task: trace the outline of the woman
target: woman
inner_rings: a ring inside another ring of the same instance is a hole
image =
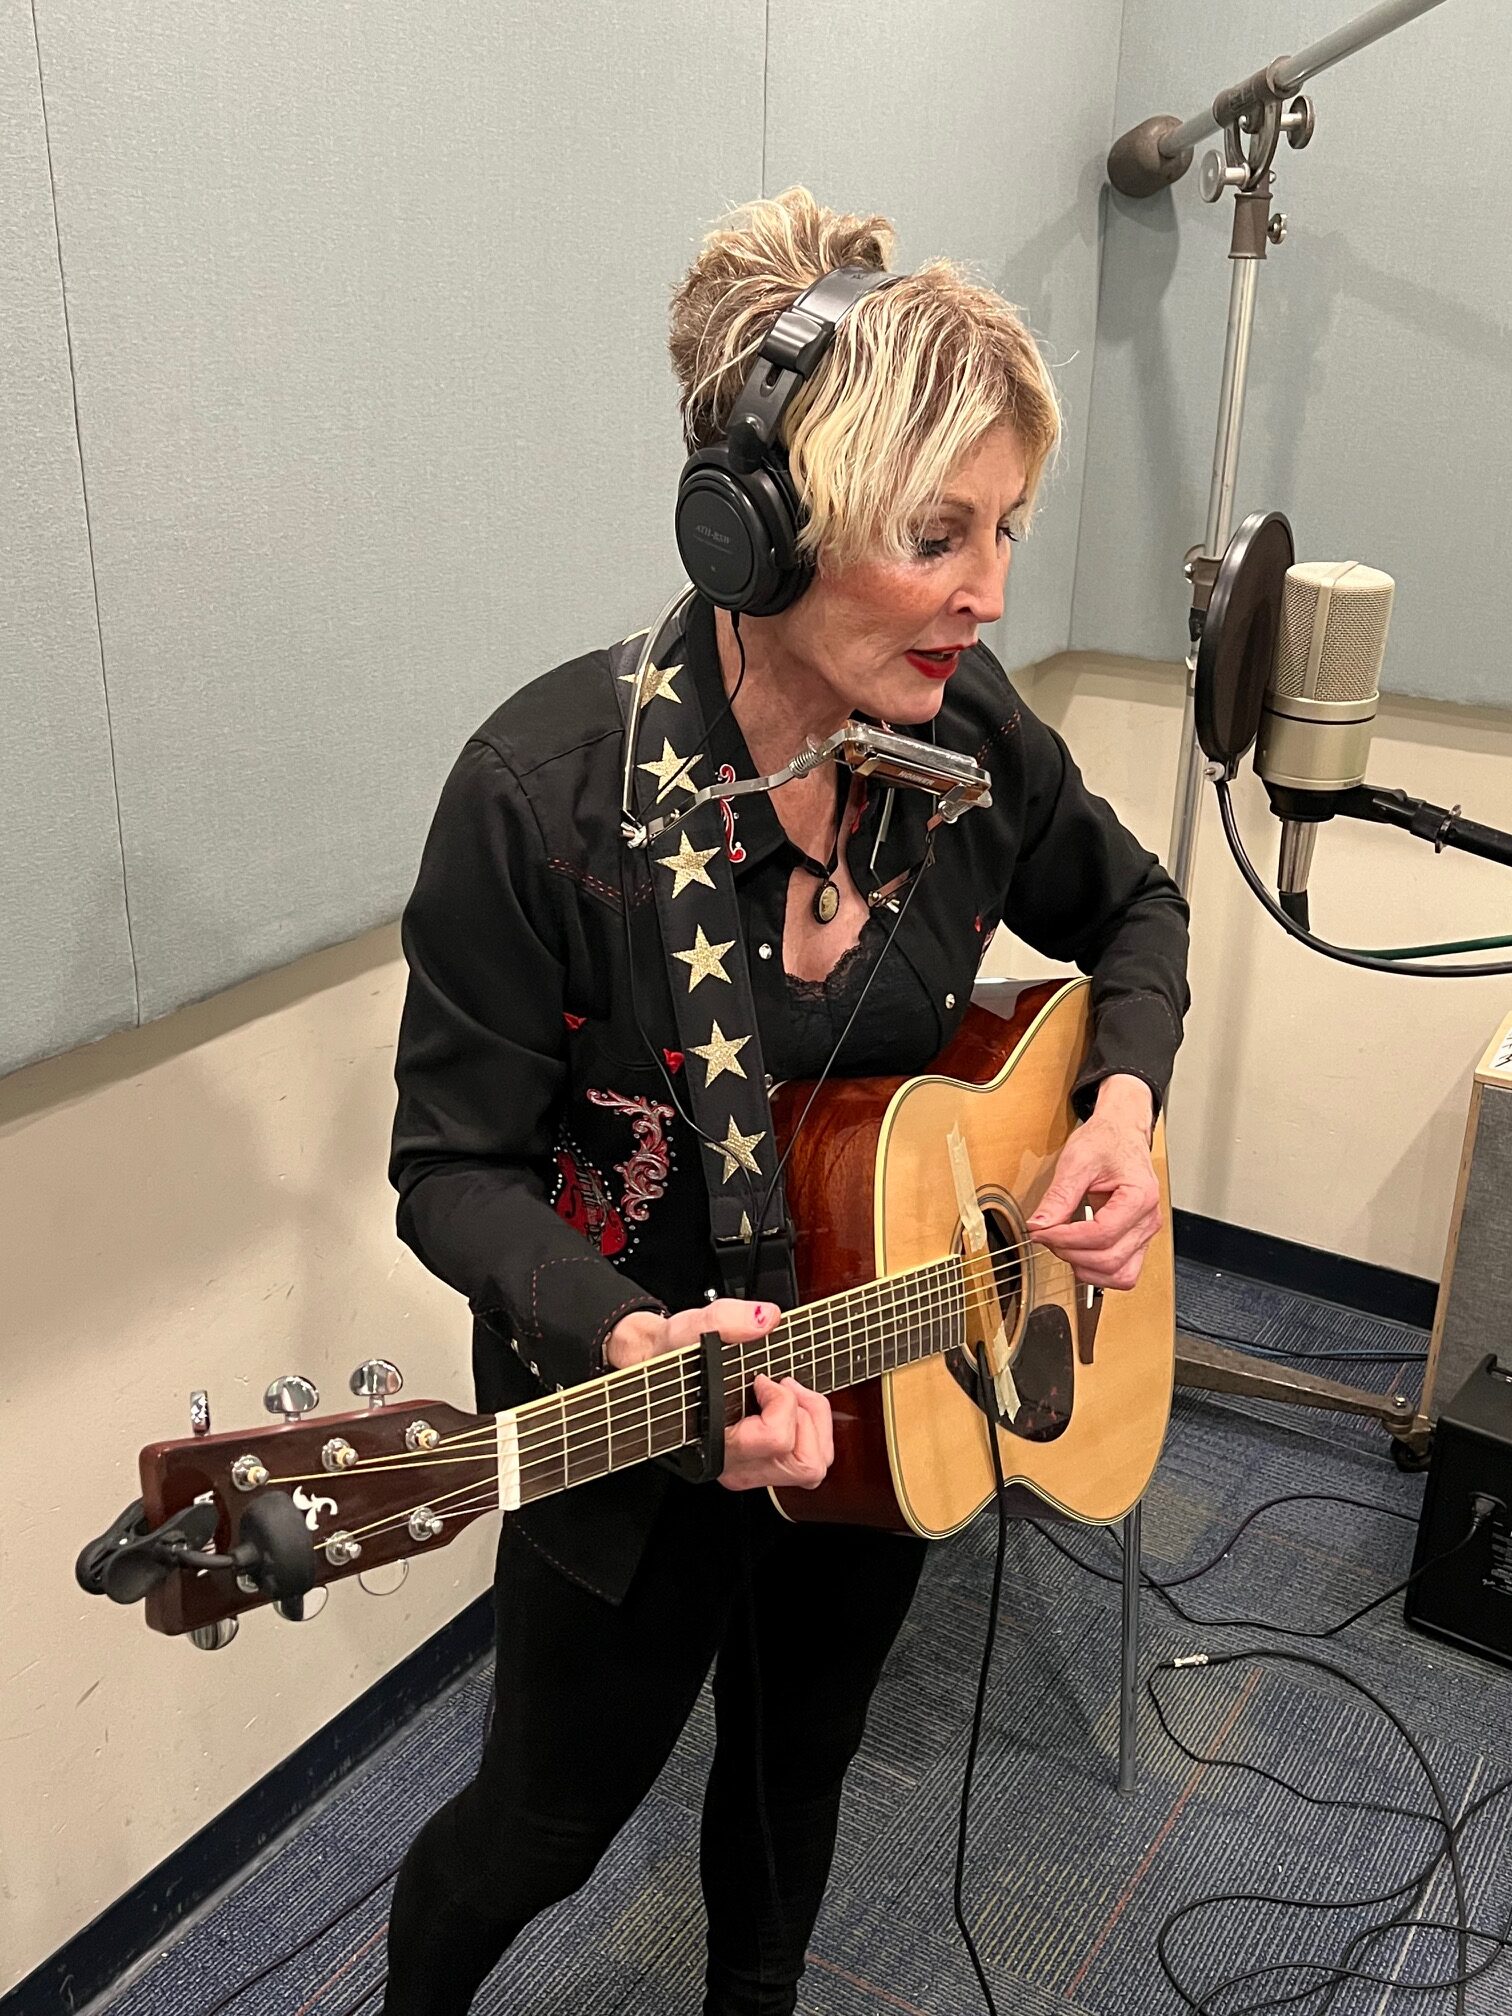
[[[739,620],[695,597],[680,649],[654,671],[653,777],[766,776],[856,712],[974,755],[991,771],[994,803],[937,832],[933,864],[921,870],[930,800],[906,791],[889,803],[834,766],[738,801],[726,835],[766,1071],[781,1080],[833,1071],[919,1071],[951,1036],[996,923],[1091,973],[1095,1036],[1073,1097],[1081,1116],[1032,1227],[1086,1282],[1130,1287],[1159,1218],[1149,1139],[1185,1014],[1186,907],[1156,862],[1085,788],[1062,743],[1023,707],[978,634],[1001,615],[1011,544],[1026,523],[1059,426],[1053,388],[1029,335],[1002,299],[941,260],[869,294],[850,311],[783,427],[815,579],[782,613]],[[701,1870],[709,1923],[706,2016],[790,2012],[833,1851],[842,1780],[923,1565],[923,1541],[849,1528],[784,1525],[761,1487],[820,1483],[833,1456],[828,1400],[792,1381],[757,1380],[755,1413],[729,1432],[719,1483],[695,1485],[652,1463],[548,1499],[506,1519],[499,1553],[496,1710],[479,1775],[421,1831],[401,1871],[390,1920],[387,2016],[458,2016],[521,1926],[580,1885],[653,1782],[713,1666],[718,1738],[703,1812]],[[680,1109],[688,1071],[739,1070],[739,1039],[711,1014],[710,1043],[683,1055],[653,898],[657,858],[628,857],[620,835],[621,713],[603,650],[527,684],[469,740],[445,786],[402,931],[411,974],[398,1055],[393,1175],[402,1237],[472,1305],[478,1406],[496,1410],[717,1333],[744,1342],[771,1328],[774,1305],[715,1297],[705,1169]],[[884,268],[893,243],[886,220],[829,213],[801,188],[737,211],[711,234],[672,298],[671,347],[689,450],[718,439],[764,333],[809,282],[845,264]],[[709,730],[703,751],[678,738],[679,685],[696,692]],[[680,885],[703,874],[703,855],[658,855]]]

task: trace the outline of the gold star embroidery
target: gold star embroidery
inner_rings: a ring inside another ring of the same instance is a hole
[[[697,926],[694,947],[688,950],[675,952],[674,956],[690,967],[689,993],[704,979],[711,976],[729,985],[729,977],[722,964],[723,955],[732,949],[734,940],[712,945],[701,927]]]
[[[705,1046],[693,1046],[693,1054],[706,1060],[708,1071],[705,1090],[721,1075],[726,1072],[745,1078],[746,1074],[738,1060],[738,1052],[751,1040],[749,1036],[725,1038],[716,1019],[712,1024],[710,1040]]]
[[[673,899],[681,894],[689,882],[696,882],[711,888],[715,887],[705,865],[720,851],[717,845],[707,850],[695,850],[685,829],[679,832],[679,851],[674,855],[656,857],[657,864],[670,868],[674,876]]]
[[[676,692],[672,682],[682,666],[675,664],[665,667],[648,666],[642,705],[648,705],[659,697],[666,697],[675,704],[681,704],[680,696]],[[622,682],[634,687],[636,675],[634,671],[620,676]]]
[[[727,1134],[723,1143],[714,1144],[716,1151],[724,1157],[722,1181],[728,1182],[738,1166],[753,1175],[760,1175],[759,1165],[753,1151],[765,1137],[765,1132],[758,1132],[749,1137],[742,1136],[737,1129],[735,1119],[731,1116],[728,1122]]]
[[[654,761],[641,763],[637,767],[652,774],[660,787],[657,793],[658,800],[675,786],[695,795],[698,787],[691,781],[691,772],[702,759],[696,755],[685,762],[673,749],[669,741],[664,737],[662,757]]]

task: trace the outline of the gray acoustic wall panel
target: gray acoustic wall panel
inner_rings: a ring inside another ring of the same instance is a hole
[[[923,10],[906,0],[833,0],[819,8],[793,0],[772,0],[766,168],[768,193],[801,181],[834,208],[883,211],[899,226],[899,260],[906,268],[938,254],[957,258],[1022,309],[1052,363],[1066,410],[1066,442],[1032,539],[1016,551],[1005,618],[989,637],[1010,669],[1065,648],[1068,640],[1095,334],[1098,269],[1098,207],[1117,69],[1121,7],[1104,0],[964,0]]]
[[[133,1020],[135,997],[84,502],[71,389],[64,295],[30,8],[0,8],[0,486],[0,953],[0,1073]]]
[[[648,621],[678,578],[669,520],[681,449],[665,341],[666,296],[711,217],[761,183],[764,0],[663,0],[653,9],[403,0],[361,8],[182,0],[144,12],[119,0],[38,0],[125,847],[144,1019],[397,914],[445,771],[465,735],[519,682]]]
[[[1512,578],[1505,561],[1512,423],[1512,272],[1502,250],[1512,218],[1512,184],[1496,172],[1482,109],[1510,72],[1506,0],[1454,0],[1315,80],[1318,134],[1305,154],[1281,148],[1276,206],[1290,218],[1289,239],[1262,267],[1235,522],[1252,508],[1285,509],[1304,558],[1356,558],[1392,572],[1399,584],[1383,682],[1398,691],[1463,702],[1512,703]],[[1199,200],[1195,170],[1171,193],[1140,203],[1109,194],[1092,419],[1072,631],[1072,645],[1174,659],[1186,648],[1182,553],[1204,535],[1229,283],[1229,202],[1211,209]],[[1298,50],[1361,10],[1349,0],[1273,0],[1264,8],[1205,0],[1126,0],[1115,131],[1161,111],[1185,118],[1273,55]]]

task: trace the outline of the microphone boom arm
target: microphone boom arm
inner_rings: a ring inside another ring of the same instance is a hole
[[[1313,823],[1335,816],[1391,826],[1432,844],[1439,853],[1449,846],[1506,866],[1512,866],[1512,834],[1462,817],[1460,807],[1444,808],[1395,788],[1361,784],[1335,793],[1303,792],[1277,785],[1267,785],[1273,811],[1284,820]]]

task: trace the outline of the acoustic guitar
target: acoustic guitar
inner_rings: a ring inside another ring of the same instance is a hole
[[[787,1180],[801,1302],[759,1340],[739,1345],[710,1340],[486,1417],[430,1401],[379,1405],[400,1381],[389,1365],[371,1360],[353,1380],[372,1402],[366,1410],[303,1417],[314,1391],[304,1380],[280,1379],[268,1393],[281,1424],[149,1445],[140,1454],[141,1497],[78,1560],[81,1586],[124,1603],[145,1599],[148,1625],[210,1646],[227,1642],[239,1613],[272,1601],[296,1618],[313,1587],[442,1547],[479,1515],[520,1505],[697,1443],[713,1415],[729,1426],[751,1411],[754,1376],[792,1377],[833,1397],[835,1462],[819,1488],[772,1493],[786,1518],[865,1524],[941,1538],[962,1528],[994,1495],[993,1435],[1006,1479],[1074,1519],[1110,1524],[1138,1501],[1155,1467],[1169,1415],[1174,1364],[1174,1280],[1163,1132],[1153,1146],[1165,1220],[1132,1291],[1095,1295],[1025,1230],[1075,1120],[1068,1098],[1088,1040],[1087,982],[1023,989],[1006,1018],[974,1004],[933,1071],[919,1076],[784,1084],[772,1101],[779,1142],[794,1142]]]

